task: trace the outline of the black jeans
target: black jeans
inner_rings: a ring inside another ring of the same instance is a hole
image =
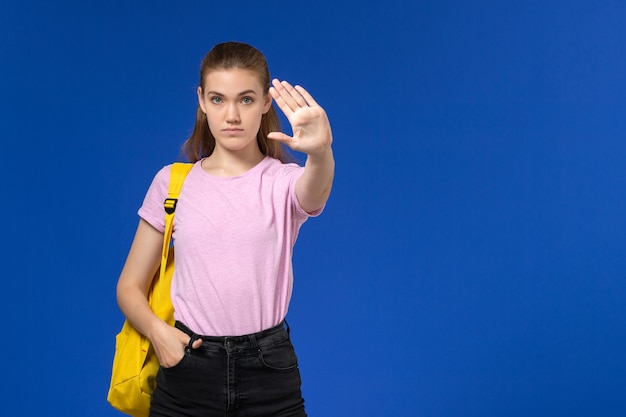
[[[290,340],[289,329],[285,323],[255,334],[233,337],[217,337],[196,335],[179,321],[175,326],[192,337],[191,341],[182,360],[172,368],[161,367],[157,375],[157,386],[152,396],[150,417],[215,417],[306,417],[301,390],[301,381],[296,354]],[[191,349],[191,343],[200,337],[203,341],[199,349]]]

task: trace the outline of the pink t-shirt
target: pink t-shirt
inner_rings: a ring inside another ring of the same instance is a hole
[[[300,227],[308,217],[318,215],[321,211],[309,214],[300,207],[295,192],[295,183],[305,169],[295,164],[283,164],[274,158],[266,157],[257,165],[242,175],[234,177],[216,177],[204,171],[200,162],[195,163],[184,183],[176,209],[173,237],[175,241],[175,269],[171,290],[176,319],[184,323],[195,332],[202,335],[229,336],[249,334],[267,329],[280,323],[286,316],[292,292],[293,279],[292,268],[292,252]],[[157,172],[138,214],[159,231],[164,231],[164,215],[163,202],[167,196],[171,164]]]

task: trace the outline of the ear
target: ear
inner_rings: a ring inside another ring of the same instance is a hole
[[[264,96],[264,101],[265,99],[263,114],[265,114],[270,110],[272,103],[272,98],[268,91]]]
[[[206,110],[205,105],[203,98],[203,94],[202,87],[199,86],[197,90],[198,102],[199,105],[203,112],[206,114]]]

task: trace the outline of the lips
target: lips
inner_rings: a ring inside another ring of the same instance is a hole
[[[243,131],[243,129],[239,128],[225,128],[227,129],[222,129],[222,133],[223,132],[227,134],[231,134],[238,133]]]

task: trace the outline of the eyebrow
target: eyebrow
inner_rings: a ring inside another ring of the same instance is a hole
[[[251,89],[250,89],[239,93],[238,96],[248,95],[249,94],[253,94],[257,95],[257,92]],[[220,96],[224,96],[224,94],[213,90],[209,91],[205,94],[211,94]]]

